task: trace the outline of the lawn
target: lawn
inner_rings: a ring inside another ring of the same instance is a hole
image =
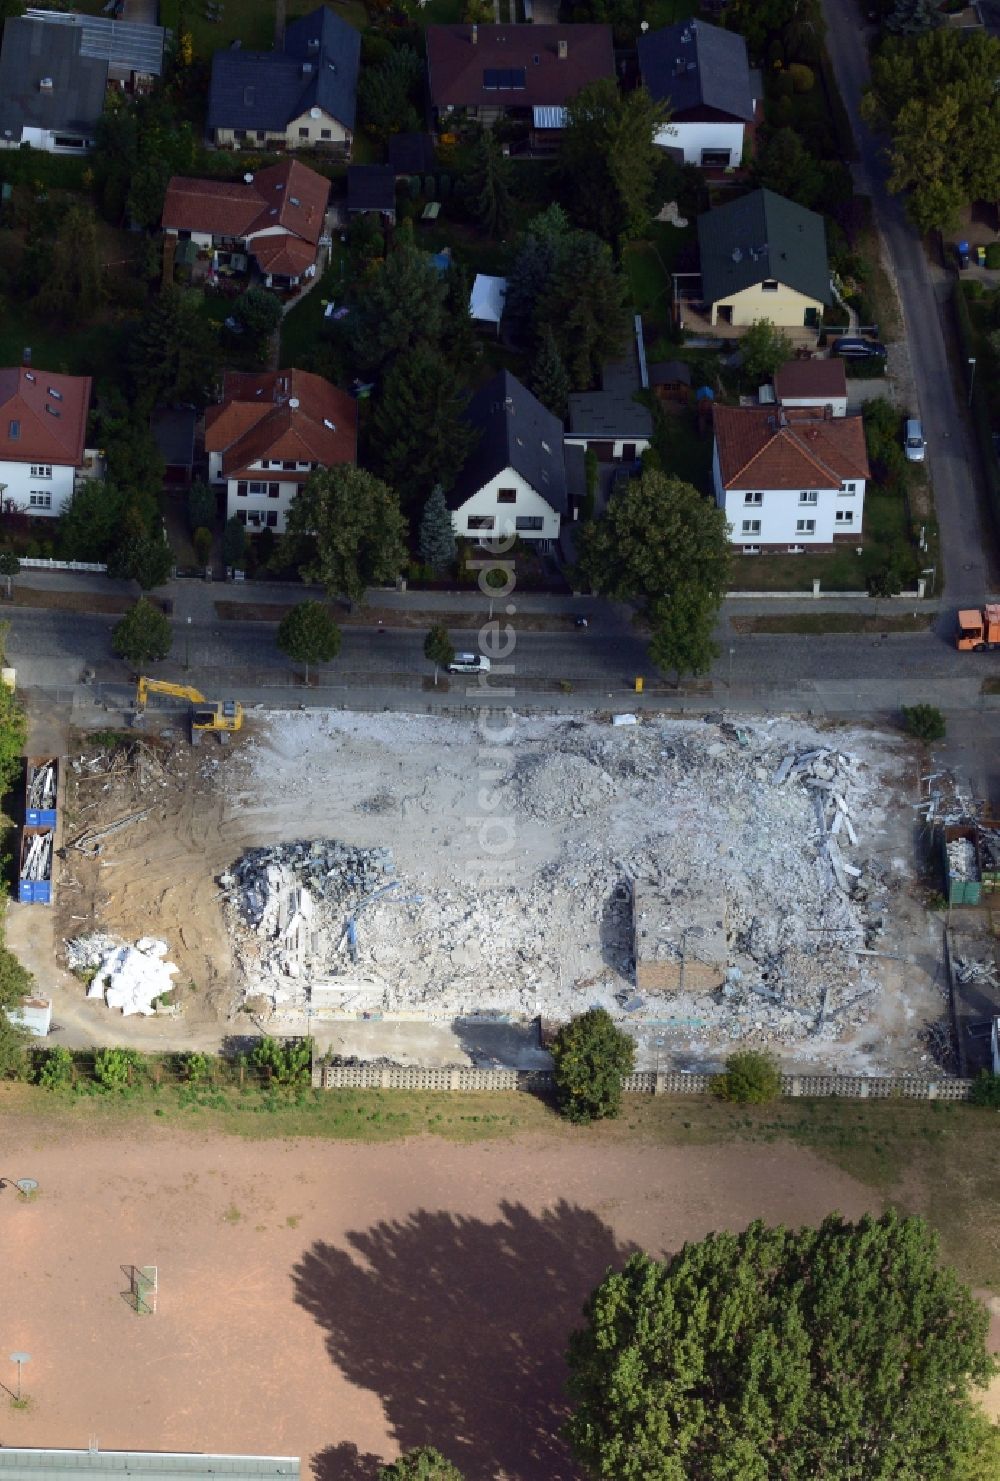
[[[878,616],[852,612],[820,612],[776,613],[755,617],[736,618],[731,620],[731,628],[738,633],[789,633],[809,635],[918,632],[926,631],[934,621],[936,614],[932,612],[889,616]]]
[[[160,0],[160,23],[177,33],[186,29],[192,34],[195,57],[207,59],[217,50],[225,48],[238,38],[246,49],[270,50],[274,42],[275,8],[272,0],[221,0],[222,16],[216,23],[206,19],[207,5],[189,0]],[[367,24],[367,11],[361,0],[326,0],[328,7],[360,30]],[[292,21],[316,9],[315,0],[287,0],[287,20]],[[101,0],[87,0],[78,7],[98,14],[102,7]]]
[[[859,557],[856,545],[842,545],[831,551],[799,554],[766,553],[758,556],[735,556],[729,585],[731,590],[780,591],[811,591],[814,578],[819,578],[824,591],[865,591],[867,573],[888,557],[893,547],[908,544],[909,536],[904,505],[901,497],[870,487],[865,497],[863,551]]]
[[[349,268],[348,256],[345,247],[336,238],[332,247],[330,260],[317,286],[294,306],[282,321],[280,362],[282,366],[293,366],[301,362],[305,354],[316,346],[323,324],[326,304],[330,301],[338,302],[344,297],[344,286]]]
[[[658,221],[651,224],[649,238],[627,245],[623,260],[633,304],[646,321],[647,333],[668,330],[671,320],[672,281],[671,275],[681,249],[695,237],[695,227],[693,221],[683,230]]]
[[[0,365],[20,365],[24,348],[31,346],[33,365],[64,374],[87,374],[95,379],[119,374],[128,336],[128,324],[114,322],[109,312],[93,323],[70,330],[64,325],[47,323],[29,308],[7,303],[0,317]]]
[[[700,436],[694,412],[682,409],[678,414],[666,413],[663,420],[664,431],[662,437],[657,439],[657,447],[662,456],[664,471],[691,484],[705,495],[712,494],[712,454],[713,444],[710,429]]]

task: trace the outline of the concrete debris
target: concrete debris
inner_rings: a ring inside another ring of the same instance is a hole
[[[154,1002],[170,992],[178,967],[165,959],[169,949],[166,943],[155,938],[143,937],[133,946],[117,943],[101,934],[67,942],[67,956],[72,969],[96,967],[87,994],[88,998],[103,999],[109,1008],[119,1009],[125,1017],[137,1014],[151,1016],[155,1011]]]
[[[980,877],[977,866],[975,845],[971,838],[959,837],[947,840],[946,845],[949,877],[961,881],[975,881]]]
[[[342,824],[351,844],[323,839],[249,851],[220,882],[244,999],[265,999],[282,1017],[400,1017],[452,1022],[491,1011],[499,1021],[567,1017],[595,1004],[638,1027],[665,1024],[664,1035],[709,1051],[734,1041],[777,1045],[842,1038],[868,1021],[878,1005],[884,968],[879,948],[902,871],[882,837],[888,805],[898,803],[899,743],[848,729],[831,736],[796,720],[654,719],[623,727],[576,719],[513,716],[510,740],[490,746],[490,815],[508,825],[514,844],[498,862],[475,851],[482,739],[474,721],[381,714],[293,713],[270,717],[232,763],[226,778],[234,800],[253,807],[262,787],[294,804],[355,777],[360,801],[345,801]],[[636,940],[630,879],[648,883],[658,902],[643,936],[652,954],[673,944],[694,960],[694,927],[709,906],[722,923],[721,986],[636,991]]]
[[[998,969],[995,961],[981,961],[955,956],[952,961],[952,968],[955,979],[960,984],[975,983],[986,984],[995,988],[1000,986],[1000,979],[998,979]]]

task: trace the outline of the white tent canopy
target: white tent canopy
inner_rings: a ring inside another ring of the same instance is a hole
[[[498,331],[503,312],[507,285],[507,278],[477,274],[474,281],[470,298],[469,313],[474,320],[495,325]]]

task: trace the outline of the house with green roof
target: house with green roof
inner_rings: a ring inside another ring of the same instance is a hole
[[[764,318],[785,329],[819,329],[823,308],[832,302],[824,218],[769,190],[758,189],[698,217],[702,301],[706,317],[712,325],[747,327]]]

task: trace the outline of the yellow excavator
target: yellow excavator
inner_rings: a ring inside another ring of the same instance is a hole
[[[137,678],[136,699],[136,720],[140,721],[145,712],[148,696],[151,691],[189,700],[192,706],[191,718],[192,740],[197,741],[204,732],[217,733],[222,741],[228,740],[228,733],[240,731],[243,723],[243,710],[241,705],[233,700],[219,701],[208,701],[197,689],[141,676]]]

